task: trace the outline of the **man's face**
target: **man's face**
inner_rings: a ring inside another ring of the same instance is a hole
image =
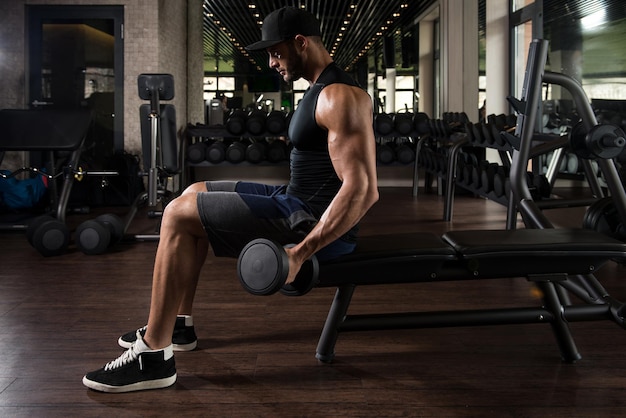
[[[303,76],[303,67],[301,55],[295,47],[294,40],[290,39],[266,49],[269,55],[269,66],[279,72],[285,82],[295,81]]]

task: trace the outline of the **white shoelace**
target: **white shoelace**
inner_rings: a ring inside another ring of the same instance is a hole
[[[105,365],[104,370],[107,371],[115,369],[123,366],[134,361],[138,358],[139,353],[136,349],[137,344],[133,344],[129,349],[116,359],[110,362]]]

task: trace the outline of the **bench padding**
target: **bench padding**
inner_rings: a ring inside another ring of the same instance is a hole
[[[375,284],[408,282],[430,280],[439,270],[445,261],[456,260],[456,253],[452,247],[435,234],[427,233],[409,233],[405,234],[368,236],[360,237],[355,252],[331,261],[319,263],[319,287],[338,286],[345,284]]]
[[[74,109],[70,110],[60,109],[45,109],[37,110],[15,109],[0,110],[0,150],[9,151],[73,151],[79,148],[82,144],[91,122],[91,112],[87,109]]]
[[[610,259],[623,259],[626,255],[626,244],[594,231],[583,229],[521,229],[513,230],[449,231],[441,237],[430,233],[411,233],[360,237],[355,253],[327,262],[320,263],[318,287],[326,287],[347,284],[360,285],[445,280],[523,277],[531,275],[572,274],[586,274],[594,272]]]

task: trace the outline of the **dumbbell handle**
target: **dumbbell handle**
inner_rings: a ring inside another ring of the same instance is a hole
[[[622,137],[617,136],[613,135],[604,135],[601,139],[601,143],[603,147],[615,147],[622,148],[626,144],[626,140]]]

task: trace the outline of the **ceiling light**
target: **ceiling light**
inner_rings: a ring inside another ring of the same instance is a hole
[[[595,27],[603,25],[606,21],[606,13],[604,9],[601,9],[596,12],[584,17],[580,19],[583,30],[587,30],[595,28]]]

